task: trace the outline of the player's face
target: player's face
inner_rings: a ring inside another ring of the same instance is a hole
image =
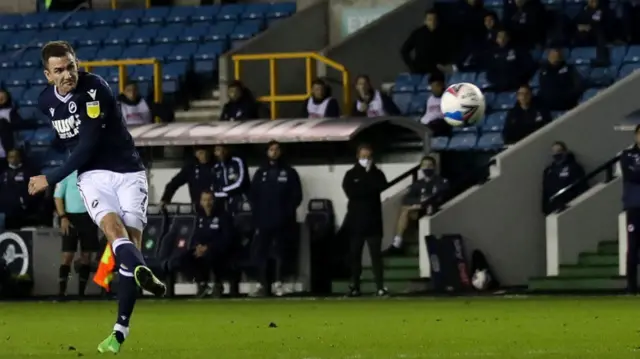
[[[207,151],[203,149],[199,149],[195,151],[195,156],[199,163],[203,163],[203,164],[208,162],[209,156],[208,151]]]
[[[77,61],[73,55],[67,54],[66,56],[60,57],[51,57],[48,59],[47,66],[44,72],[47,79],[50,83],[54,84],[61,95],[64,95],[70,92],[76,87],[78,79],[78,68]]]
[[[215,146],[214,151],[214,155],[217,160],[222,161],[227,158],[227,149],[223,146]]]
[[[273,161],[280,159],[281,151],[279,144],[271,144],[273,145],[269,146],[267,153],[268,158]]]
[[[202,208],[206,211],[210,211],[213,207],[214,200],[213,198],[213,194],[209,193],[204,192],[206,193],[202,193],[200,200],[200,204]]]
[[[322,85],[318,84],[314,84],[312,87],[312,93],[313,97],[317,99],[321,99],[324,98],[324,88]]]

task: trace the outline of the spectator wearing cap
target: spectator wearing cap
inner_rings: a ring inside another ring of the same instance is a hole
[[[430,10],[425,13],[424,24],[414,30],[405,41],[402,46],[400,51],[403,61],[411,73],[424,74],[429,74],[452,62],[453,52],[453,45],[451,37],[440,27],[436,10]]]
[[[531,89],[528,85],[522,85],[517,92],[517,102],[508,112],[503,132],[503,137],[505,144],[514,144],[545,125],[551,121],[550,113],[541,107],[534,101]]]
[[[190,161],[184,165],[181,169],[170,181],[166,186],[159,205],[164,206],[170,203],[176,191],[182,186],[187,184],[190,197],[191,203],[196,204],[199,202],[200,194],[205,191],[213,191],[214,187],[214,164],[211,159],[211,155],[208,149],[204,147],[196,147],[194,151],[195,161]]]
[[[565,61],[561,50],[553,48],[549,51],[547,60],[540,72],[540,89],[538,95],[542,106],[551,111],[559,111],[568,110],[576,106],[583,91],[582,78],[574,66],[569,64]]]
[[[312,84],[312,94],[304,104],[302,111],[302,118],[335,118],[340,117],[340,108],[337,100],[331,96],[331,89],[322,79],[316,79]]]
[[[441,109],[441,100],[444,90],[444,75],[438,71],[430,76],[429,81],[431,90],[431,94],[427,100],[425,113],[423,115],[420,120],[422,124],[426,125],[432,131],[432,135],[436,137],[445,136],[451,136],[452,127],[445,121]]]
[[[496,36],[496,46],[488,58],[486,63],[487,77],[494,91],[514,91],[522,84],[528,82],[533,70],[533,61],[529,52],[516,48],[511,44],[509,33],[504,29],[500,29]]]
[[[233,81],[228,87],[228,95],[229,99],[227,103],[224,104],[220,119],[222,121],[237,121],[250,120],[259,118],[259,104],[250,90],[243,85],[241,81]]]
[[[401,114],[398,108],[389,96],[372,87],[370,79],[367,75],[359,75],[356,80],[356,99],[351,112],[353,117],[368,117],[391,116],[397,116]]]

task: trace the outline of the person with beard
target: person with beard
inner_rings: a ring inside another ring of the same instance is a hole
[[[118,103],[119,101],[121,111],[127,125],[138,125],[149,124],[153,122],[153,115],[150,107],[146,101],[139,93],[137,85],[134,83],[128,83],[125,87],[124,92],[118,96]]]
[[[400,111],[396,105],[389,96],[372,87],[370,79],[367,75],[361,75],[356,78],[356,101],[355,101],[351,112],[353,117],[368,117],[391,116],[396,116],[400,115]]]
[[[228,102],[224,104],[220,119],[222,121],[237,121],[250,120],[259,118],[259,105],[250,90],[243,85],[241,81],[233,81],[228,87],[228,96],[229,98]]]
[[[547,215],[558,209],[588,189],[588,184],[585,182],[584,186],[576,187],[567,192],[562,194],[561,201],[552,199],[559,191],[571,185],[586,175],[584,169],[576,160],[575,157],[568,149],[564,142],[558,141],[552,145],[552,162],[544,169],[543,184],[543,206],[542,204],[543,213]]]
[[[422,74],[429,74],[446,66],[452,62],[453,52],[453,45],[450,38],[445,31],[441,30],[438,21],[438,16],[435,10],[428,10],[425,15],[424,24],[413,31],[405,41],[402,46],[400,52],[404,62],[411,73]]]
[[[487,74],[487,78],[491,85],[492,90],[500,92],[503,91],[511,91],[515,90],[522,84],[528,82],[533,70],[533,61],[528,51],[515,48],[510,42],[510,36],[506,29],[501,29],[497,32],[496,39],[496,46],[488,57],[486,65]]]
[[[185,184],[187,184],[190,197],[191,203],[196,204],[200,197],[200,193],[204,191],[212,191],[214,187],[214,164],[211,160],[209,150],[204,147],[195,147],[194,152],[195,161],[191,161],[184,165],[181,169],[170,181],[166,186],[160,202],[162,207],[170,203],[176,191]]]
[[[430,76],[429,80],[431,91],[431,95],[427,100],[425,112],[420,120],[421,123],[425,125],[431,130],[434,137],[438,137],[443,136],[447,137],[451,136],[452,128],[444,119],[440,106],[442,97],[445,87],[444,83],[445,77],[441,72],[436,72]]]
[[[586,5],[578,14],[574,20],[576,25],[575,36],[575,46],[604,46],[607,39],[613,38],[612,21],[615,17],[607,7],[601,4],[599,0],[588,0]]]
[[[5,213],[5,225],[7,229],[18,229],[29,224],[30,218],[32,214],[37,212],[38,202],[39,204],[41,196],[29,196],[28,189],[29,178],[39,174],[37,171],[24,164],[22,160],[22,155],[18,149],[11,149],[7,155],[7,167],[2,174],[0,178],[0,212]]]
[[[312,82],[312,94],[304,104],[302,112],[302,118],[336,118],[340,117],[340,108],[337,100],[331,96],[331,89],[323,80],[317,79]]]
[[[514,144],[545,125],[551,121],[551,116],[549,112],[536,104],[533,99],[531,88],[527,85],[522,85],[517,92],[517,101],[513,108],[510,109],[507,115],[505,125],[503,131],[503,139],[506,145]]]
[[[577,105],[579,99],[583,92],[582,79],[575,67],[566,63],[561,50],[555,48],[549,50],[547,63],[542,67],[539,80],[540,84],[540,89],[538,95],[542,106],[551,111],[563,111],[568,110]]]
[[[505,24],[510,30],[513,36],[513,44],[518,47],[529,49],[540,46],[544,43],[545,34],[547,26],[545,25],[546,17],[544,6],[537,0],[515,0],[507,9],[505,17]]]
[[[271,287],[269,261],[272,256],[275,260],[274,283],[275,295],[280,296],[284,294],[283,279],[291,250],[294,246],[292,242],[298,238],[298,229],[296,211],[302,200],[302,191],[300,177],[296,170],[281,159],[281,144],[272,140],[267,147],[267,163],[259,167],[256,171],[251,182],[250,200],[254,221],[255,233],[251,250],[252,263],[256,266],[260,287],[252,296],[269,296]]]

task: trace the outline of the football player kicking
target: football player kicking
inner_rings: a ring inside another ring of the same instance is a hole
[[[114,96],[108,84],[99,76],[85,72],[79,72],[75,51],[66,41],[53,41],[43,46],[41,56],[45,75],[50,84],[39,96],[38,105],[40,111],[49,118],[59,138],[67,145],[71,152],[66,162],[49,174],[32,177],[29,182],[29,193],[33,195],[55,185],[74,171],[78,170],[78,186],[88,212],[93,220],[101,229],[109,242],[116,261],[119,275],[117,320],[112,333],[97,347],[100,353],[110,352],[118,353],[129,332],[129,323],[135,304],[139,287],[158,296],[164,296],[166,289],[165,285],[157,279],[147,266],[139,250],[142,232],[146,224],[146,214],[148,198],[148,185],[144,166],[119,110]]]

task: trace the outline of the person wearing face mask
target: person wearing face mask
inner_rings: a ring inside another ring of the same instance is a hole
[[[312,85],[312,94],[304,104],[302,115],[303,118],[336,118],[340,117],[340,109],[337,100],[331,96],[331,88],[323,81],[317,78]]]
[[[190,196],[191,202],[195,204],[199,202],[200,194],[204,191],[212,191],[214,188],[214,164],[211,158],[209,150],[204,147],[195,147],[194,156],[196,160],[188,162],[181,169],[167,184],[161,199],[160,205],[163,207],[170,203],[176,191],[185,184],[187,184]]]
[[[416,221],[423,216],[433,214],[443,202],[449,188],[449,184],[447,180],[436,173],[436,169],[437,163],[435,158],[431,156],[424,156],[420,163],[420,170],[422,177],[412,184],[404,198],[397,224],[396,234],[390,247],[385,250],[383,254],[386,256],[403,255],[403,235],[407,228],[410,220]]]
[[[576,106],[583,91],[583,80],[575,67],[565,62],[561,49],[551,49],[548,54],[547,63],[542,67],[539,80],[540,84],[540,89],[538,95],[542,106],[551,111],[563,111],[568,110]]]
[[[28,224],[29,219],[26,217],[32,217],[33,213],[37,212],[37,205],[41,196],[36,197],[28,195],[28,186],[29,178],[39,174],[39,173],[23,163],[21,154],[19,150],[13,149],[7,153],[7,167],[2,174],[0,178],[0,212],[5,213],[7,229],[18,229],[23,226]]]
[[[522,85],[517,92],[517,102],[508,112],[503,130],[503,137],[505,144],[510,145],[515,143],[541,128],[551,121],[550,113],[537,104],[533,98],[531,88],[527,85]]]
[[[267,147],[267,163],[259,167],[254,174],[251,184],[250,195],[250,200],[254,222],[255,234],[252,244],[251,253],[252,261],[258,272],[260,287],[252,296],[269,296],[271,287],[269,263],[271,251],[275,260],[275,268],[274,289],[277,296],[284,295],[283,280],[287,267],[287,263],[291,253],[291,248],[295,248],[293,241],[298,238],[297,209],[302,201],[302,191],[300,177],[296,170],[281,159],[281,144],[272,140]]]
[[[381,194],[386,188],[388,183],[385,175],[373,162],[372,156],[373,152],[369,145],[360,145],[357,151],[357,163],[347,171],[343,179],[342,186],[348,200],[347,211],[344,221],[343,226],[350,239],[350,249],[351,281],[350,290],[347,295],[353,297],[360,296],[360,280],[362,269],[362,253],[365,242],[369,250],[378,296],[387,296],[389,291],[384,287],[383,276],[383,266],[381,250],[383,230]]]
[[[135,83],[130,83],[125,86],[124,92],[118,96],[118,100],[122,114],[125,119],[127,125],[136,125],[149,124],[153,122],[153,117],[151,109],[145,99],[139,95],[138,88]]]
[[[568,149],[565,143],[558,141],[552,145],[552,162],[544,169],[543,184],[543,212],[547,215],[558,209],[588,189],[588,184],[574,188],[569,192],[564,193],[561,198],[561,202],[557,199],[552,199],[552,197],[562,190],[571,185],[586,175],[584,169],[576,160],[575,157]]]
[[[632,294],[638,294],[638,288],[637,280],[638,272],[638,248],[640,244],[640,124],[635,127],[635,144],[621,152],[620,157],[620,166],[622,174],[623,186],[622,196],[623,208],[626,213],[627,229],[627,258],[626,262],[627,284],[627,290]]]
[[[359,75],[356,80],[356,101],[355,101],[351,112],[353,117],[369,117],[392,116],[397,116],[401,114],[398,108],[389,96],[373,88],[370,80],[367,75]]]
[[[228,87],[228,95],[229,99],[227,103],[224,104],[220,118],[221,121],[237,121],[250,120],[259,118],[259,105],[256,100],[251,91],[247,88],[239,81],[233,81]]]

